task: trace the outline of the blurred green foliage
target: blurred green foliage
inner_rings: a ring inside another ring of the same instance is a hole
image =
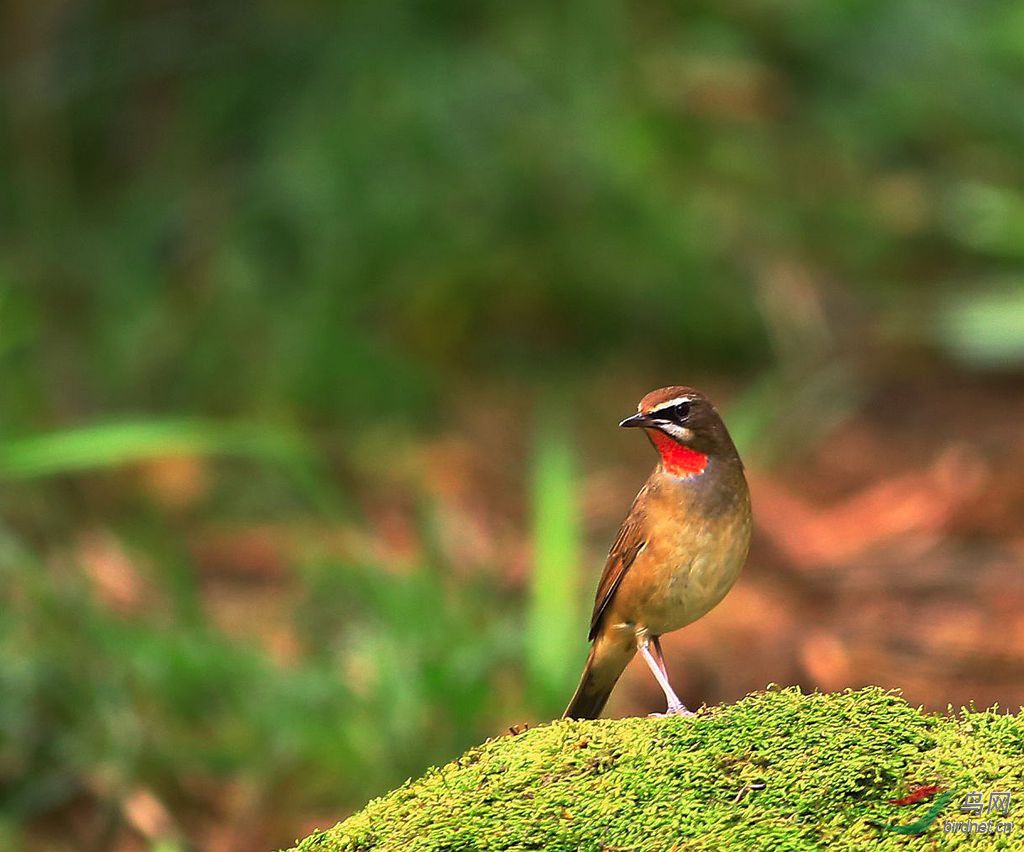
[[[300,413],[349,423],[359,411],[419,412],[454,375],[538,374],[554,364],[565,370],[623,353],[716,369],[760,362],[768,352],[768,332],[756,295],[769,260],[793,259],[882,305],[905,287],[1005,287],[1004,264],[1020,262],[1022,194],[1024,23],[1017,3],[905,2],[864,4],[762,3],[551,6],[540,4],[334,4],[66,3],[47,9],[14,3],[3,22],[11,44],[3,84],[3,155],[0,170],[0,376],[8,391],[0,424],[11,431],[101,410]]]
[[[972,366],[1020,367],[1024,214],[1024,11],[1009,0],[818,3],[753,0],[725,3],[302,3],[15,1],[0,8],[0,512],[1,805],[14,825],[66,799],[100,773],[111,796],[141,780],[174,802],[192,771],[250,778],[265,798],[354,804],[478,740],[507,708],[549,714],[571,689],[580,648],[566,638],[584,613],[556,622],[557,597],[576,585],[580,547],[571,448],[541,429],[533,451],[533,587],[511,597],[495,578],[470,581],[434,553],[414,569],[300,559],[302,651],[293,668],[277,667],[262,650],[226,639],[204,616],[190,558],[176,539],[198,517],[167,519],[129,487],[114,497],[77,476],[175,452],[231,459],[200,520],[323,517],[361,523],[353,494],[367,434],[429,435],[447,415],[441,403],[474,387],[593,385],[623,365],[659,382],[722,371],[760,379],[736,415],[746,444],[760,430],[771,389],[800,385],[799,404],[828,418],[856,402],[859,365],[886,346],[943,349]],[[163,621],[137,623],[107,612],[57,556],[82,525],[108,523],[147,558],[170,607]],[[418,535],[432,538],[429,499]]]
[[[268,806],[293,819],[312,807],[337,807],[339,802],[356,802],[490,734],[508,696],[495,686],[503,671],[511,673],[522,656],[522,626],[514,622],[490,577],[455,585],[438,566],[424,565],[400,577],[374,566],[314,562],[302,568],[305,581],[296,619],[301,654],[291,665],[279,666],[257,647],[225,638],[204,615],[196,586],[181,588],[180,577],[164,578],[166,606],[156,620],[129,620],[95,601],[89,585],[76,572],[48,570],[6,534],[0,542],[0,695],[0,821],[18,825],[84,796],[106,804],[115,824],[126,799],[137,789],[157,791],[165,804],[183,817],[209,806],[219,787],[240,785],[252,799],[255,813]],[[172,563],[175,555],[150,548],[150,554]]]

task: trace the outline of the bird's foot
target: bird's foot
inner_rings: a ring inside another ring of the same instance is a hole
[[[676,716],[683,717],[691,717],[695,715],[692,711],[688,710],[683,704],[669,705],[665,713],[653,713],[649,714],[648,718],[664,718]]]

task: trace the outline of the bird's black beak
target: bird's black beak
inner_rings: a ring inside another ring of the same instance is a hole
[[[652,418],[641,413],[637,413],[623,420],[618,425],[623,428],[632,427],[641,427],[649,425],[652,422]]]

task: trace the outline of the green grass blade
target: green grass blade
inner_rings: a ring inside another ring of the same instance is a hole
[[[0,442],[0,477],[8,479],[30,478],[115,467],[152,458],[180,455],[224,455],[290,461],[304,457],[309,450],[295,435],[261,424],[226,424],[190,419],[142,420],[95,424]]]
[[[527,616],[526,661],[534,707],[543,712],[557,712],[570,696],[573,684],[585,657],[579,602],[580,533],[572,451],[564,432],[545,422],[539,431],[533,473],[533,567]]]

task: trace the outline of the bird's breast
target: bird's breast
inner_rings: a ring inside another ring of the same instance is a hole
[[[750,503],[745,481],[740,472],[738,482],[731,482],[727,494],[709,494],[696,490],[681,495],[666,487],[654,491],[647,507],[649,523],[647,545],[625,577],[619,595],[624,620],[657,635],[678,629],[700,618],[721,601],[735,582],[746,559],[751,531]]]

